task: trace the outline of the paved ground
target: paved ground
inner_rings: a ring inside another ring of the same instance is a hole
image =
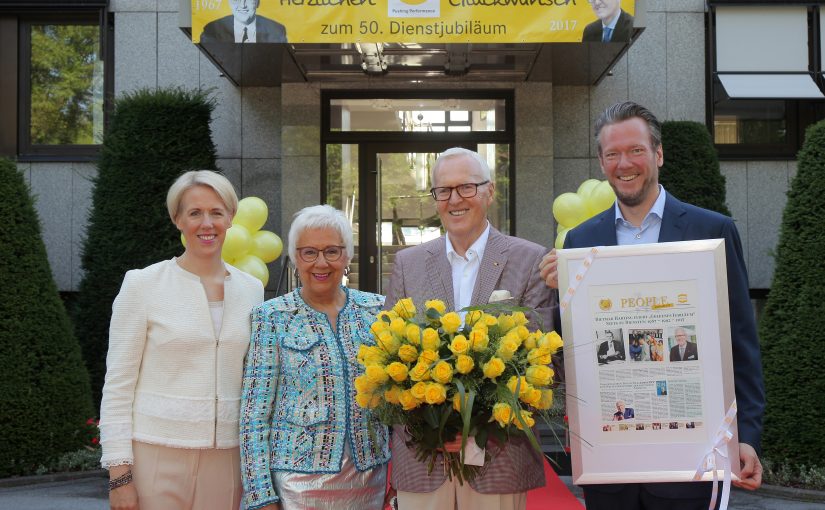
[[[55,482],[49,482],[13,487],[0,488],[0,510],[108,510],[106,484],[105,477],[93,477]],[[795,501],[775,496],[769,491],[760,491],[756,493],[736,490],[732,492],[729,508],[733,510],[825,510],[825,502],[815,502]],[[820,501],[825,501],[825,496],[816,493]],[[581,492],[574,488],[574,494],[580,496]],[[569,483],[569,477],[562,477],[565,481]]]

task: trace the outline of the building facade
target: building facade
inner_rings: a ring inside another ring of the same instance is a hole
[[[266,228],[286,238],[292,215],[302,207],[327,201],[347,210],[356,225],[361,253],[355,286],[380,291],[396,248],[425,239],[438,231],[425,201],[426,171],[436,153],[454,144],[484,152],[494,166],[500,196],[492,223],[511,233],[550,247],[557,236],[551,208],[555,196],[575,189],[587,178],[601,178],[592,131],[593,121],[606,106],[626,99],[646,105],[662,120],[691,120],[707,123],[719,147],[729,207],[741,233],[753,296],[761,297],[770,286],[785,195],[796,168],[794,157],[805,126],[822,118],[820,4],[813,2],[706,2],[702,0],[637,0],[633,41],[596,49],[586,43],[483,45],[446,45],[436,48],[376,47],[374,52],[347,44],[333,50],[326,45],[278,44],[259,55],[249,49],[206,47],[192,43],[189,0],[130,0],[46,2],[31,0],[0,9],[0,130],[0,152],[16,159],[35,195],[51,265],[60,291],[75,292],[81,279],[80,252],[91,201],[91,179],[96,173],[93,142],[37,143],[30,129],[33,84],[27,66],[15,64],[40,24],[77,23],[99,28],[96,96],[104,107],[107,93],[116,97],[137,89],[173,86],[212,89],[217,105],[211,126],[220,166],[243,196],[259,196],[270,206]],[[767,55],[742,64],[729,43],[744,18],[750,27],[769,20],[774,31],[755,37],[793,55],[796,67],[784,68],[781,53],[772,69]],[[737,87],[737,80],[750,75],[808,76],[816,91],[771,82],[754,94]],[[794,47],[783,33],[801,27],[804,35]],[[99,134],[106,113],[102,106],[92,129]],[[280,260],[269,267],[274,277],[280,273]],[[271,278],[268,291],[275,292],[278,278]],[[380,179],[403,174],[399,179],[385,183]]]

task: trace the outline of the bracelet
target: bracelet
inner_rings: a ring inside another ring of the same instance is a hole
[[[109,488],[109,492],[113,490],[131,483],[133,479],[131,470],[118,477],[109,480],[108,484]]]

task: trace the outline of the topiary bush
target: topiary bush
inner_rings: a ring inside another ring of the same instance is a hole
[[[666,190],[682,201],[730,216],[725,200],[726,195],[725,178],[721,173],[717,154],[709,133],[704,124],[690,121],[667,121],[662,124],[662,141],[664,156],[664,163],[659,174],[659,181]]]
[[[0,477],[34,473],[38,466],[51,463],[62,454],[79,449],[86,438],[82,433],[86,420],[93,415],[89,381],[78,344],[52,276],[44,244],[41,238],[39,221],[27,185],[13,162],[0,158],[0,217],[4,218],[0,233],[0,366]]]
[[[825,120],[808,128],[804,144],[798,155],[798,171],[791,184],[783,216],[776,256],[776,264],[772,285],[760,323],[760,335],[767,401],[762,444],[767,457],[777,462],[825,466],[825,436],[822,432],[822,425],[825,421],[825,378],[821,375],[825,362],[825,330],[822,322],[825,317],[825,193]]]
[[[183,172],[194,169],[215,169],[215,151],[209,124],[214,105],[206,92],[176,89],[142,90],[126,95],[117,101],[108,130],[104,137],[93,196],[93,204],[83,248],[82,265],[84,272],[77,304],[76,330],[90,375],[95,405],[99,405],[104,380],[111,306],[127,270],[143,267],[182,253],[179,233],[170,220],[166,208],[166,194],[173,181]]]

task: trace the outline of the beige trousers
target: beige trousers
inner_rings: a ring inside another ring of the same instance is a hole
[[[240,463],[239,448],[223,449],[200,449],[174,448],[133,441],[134,465],[132,469],[134,482],[138,495],[138,503],[141,510],[239,510],[242,491],[240,475]]]
[[[437,490],[427,493],[418,493],[398,491],[397,495],[399,510],[524,510],[526,506],[527,492],[504,494],[483,494],[476,491],[468,484],[460,485],[454,477],[452,481],[448,479]]]

